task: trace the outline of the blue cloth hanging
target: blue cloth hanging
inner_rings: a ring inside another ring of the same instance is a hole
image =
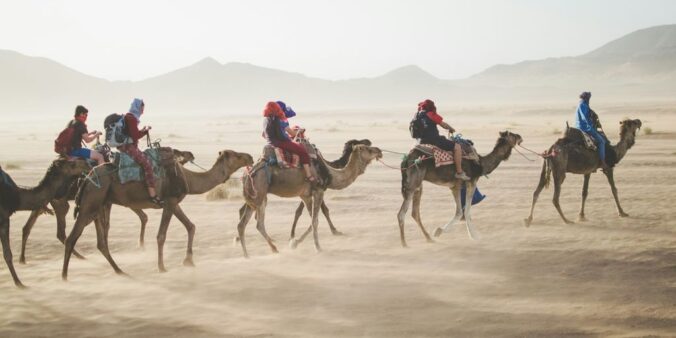
[[[483,199],[487,196],[480,193],[478,187],[476,187],[472,199],[472,205],[473,205],[477,204],[483,200]],[[464,210],[466,203],[466,190],[467,190],[465,185],[463,185],[460,196],[461,198],[461,205]]]

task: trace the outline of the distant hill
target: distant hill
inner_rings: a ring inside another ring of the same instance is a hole
[[[12,51],[0,50],[0,113],[39,113],[70,112],[76,104],[84,104],[104,113],[125,111],[132,97],[142,97],[153,105],[153,110],[167,112],[246,113],[260,110],[266,100],[283,98],[299,108],[310,110],[409,107],[414,110],[415,103],[424,98],[431,98],[446,104],[468,103],[558,101],[574,100],[577,93],[583,89],[601,93],[606,98],[616,97],[625,100],[635,97],[647,98],[676,99],[676,24],[643,29],[619,38],[583,55],[522,62],[510,65],[497,65],[466,79],[454,80],[439,79],[415,65],[404,66],[377,77],[334,81],[308,77],[301,74],[261,67],[245,63],[220,63],[212,58],[207,58],[188,66],[165,74],[140,81],[109,81],[87,75],[45,58],[26,56]]]

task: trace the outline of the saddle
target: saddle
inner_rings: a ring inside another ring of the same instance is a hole
[[[428,144],[418,144],[413,148],[425,154],[434,158],[435,163],[435,167],[453,164],[454,162],[453,155],[454,157],[453,151],[444,150],[434,145]],[[475,149],[471,144],[467,143],[460,143],[462,151],[462,157],[464,160],[475,161],[478,165],[479,161],[479,157]]]
[[[596,140],[587,133],[579,129],[569,127],[564,134],[564,138],[570,141],[579,143],[584,145],[587,149],[595,151],[597,150]]]
[[[162,179],[166,177],[166,169],[174,168],[175,164],[173,149],[166,147],[161,147],[159,148],[149,148],[144,150],[144,154],[151,163],[156,180],[156,189],[161,187]],[[113,163],[117,170],[121,185],[122,184],[135,181],[143,181],[144,177],[143,170],[140,165],[135,162],[131,157],[124,153],[120,152],[113,153]]]

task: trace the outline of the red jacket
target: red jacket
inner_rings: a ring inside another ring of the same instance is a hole
[[[143,137],[147,135],[148,131],[143,131],[143,132],[138,129],[138,122],[135,116],[130,113],[128,113],[124,116],[127,135],[131,137],[134,145],[138,146],[138,140]]]

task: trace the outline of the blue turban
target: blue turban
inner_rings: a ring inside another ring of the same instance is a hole
[[[294,110],[290,107],[287,107],[285,103],[281,101],[276,101],[276,103],[280,106],[284,113],[286,117],[286,118],[290,118],[296,116],[296,114]]]

